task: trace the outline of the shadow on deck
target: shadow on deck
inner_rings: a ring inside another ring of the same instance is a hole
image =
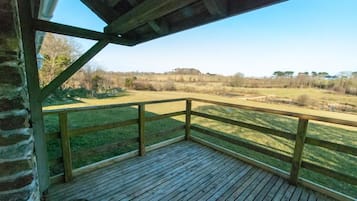
[[[171,200],[290,200],[307,200],[311,201],[324,200],[334,200],[321,194],[303,187],[290,185],[287,180],[279,177],[209,148],[193,142],[188,141],[184,141],[149,152],[145,157],[135,157],[97,170],[75,178],[71,182],[54,185],[49,190],[49,200],[71,201],[76,200],[86,200],[90,201],[99,200]]]

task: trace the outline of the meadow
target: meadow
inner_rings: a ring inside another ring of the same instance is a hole
[[[74,104],[46,107],[45,110],[75,107],[112,104],[143,101],[188,97],[205,99],[251,106],[275,109],[356,121],[356,115],[352,114],[315,110],[309,108],[290,105],[264,103],[246,100],[240,96],[221,96],[217,95],[182,92],[165,92],[129,91],[125,96],[102,99],[80,99],[78,103]],[[127,144],[117,144],[110,151],[98,153],[91,151],[94,147],[100,147],[107,144],[137,137],[138,129],[136,125],[126,127],[90,133],[91,134],[71,138],[71,146],[73,153],[73,166],[76,168],[120,154],[137,149],[137,143]],[[297,119],[282,116],[212,105],[201,103],[195,103],[192,110],[255,124],[289,132],[296,133]],[[210,129],[230,137],[238,139],[274,150],[286,155],[291,155],[294,147],[293,143],[285,139],[260,133],[247,129],[197,117],[192,117],[192,124]],[[69,114],[69,128],[77,128],[137,118],[137,108],[133,107],[118,108],[95,111],[77,112]],[[332,169],[347,174],[357,177],[357,157],[307,145],[305,149],[303,159]],[[357,128],[345,126],[337,126],[325,123],[313,122],[309,124],[307,135],[319,139],[323,139],[357,148]],[[154,133],[184,124],[184,116],[180,116],[147,123],[145,127],[149,146],[165,139],[169,139],[183,134],[183,131],[158,136]],[[215,143],[289,172],[290,165],[283,162],[235,145],[209,137],[193,131],[193,135]],[[318,183],[357,198],[357,186],[351,185],[307,171],[303,171],[302,176]],[[147,105],[145,115],[150,116],[184,110],[185,106],[184,102]],[[50,140],[48,148],[50,161],[52,161],[51,170],[52,175],[59,174],[62,170],[62,163],[54,163],[61,155],[59,140]],[[312,96],[317,99],[326,99],[340,101],[356,101],[356,97],[333,95],[314,89],[310,91],[299,91],[299,93],[317,94]],[[277,94],[288,97],[297,96],[295,92],[290,89],[277,89],[263,90],[257,89],[259,94]],[[58,118],[54,115],[45,116],[46,132],[59,131]]]

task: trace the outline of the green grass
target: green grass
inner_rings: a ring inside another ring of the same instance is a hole
[[[200,117],[193,117],[192,123],[199,126],[211,129],[224,135],[262,146],[268,149],[276,151],[283,154],[292,156],[294,146],[294,142],[288,140],[283,138],[264,134],[251,130],[212,120],[208,120]],[[227,118],[241,121],[279,130],[296,133],[297,129],[297,119],[285,117],[278,115],[267,114],[263,113],[217,106],[202,106],[195,109],[197,111]],[[304,149],[303,160],[347,174],[352,176],[357,177],[357,157],[350,155],[332,151],[322,148],[310,145],[306,145]],[[308,129],[307,136],[351,146],[357,148],[357,132],[355,131],[324,125],[314,123],[310,123]],[[232,144],[224,141],[215,139],[196,132],[192,134],[222,146],[284,170],[290,172],[290,165],[282,161],[273,158]],[[357,198],[357,186],[351,185],[305,170],[301,176],[310,180]]]

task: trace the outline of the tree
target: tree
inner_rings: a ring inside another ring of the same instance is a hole
[[[285,75],[284,72],[280,71],[275,71],[273,74],[273,76],[277,77],[281,77]]]
[[[78,56],[78,46],[71,41],[65,37],[53,34],[48,33],[45,37],[43,43],[41,47],[40,53],[43,55],[44,59],[43,65],[39,72],[40,80],[40,84],[43,86],[47,85],[50,82],[58,75],[75,60]]]

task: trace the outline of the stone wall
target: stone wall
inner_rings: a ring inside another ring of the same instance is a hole
[[[16,0],[0,0],[0,23],[1,27],[0,32],[0,201],[21,200],[39,200],[39,192],[36,173],[36,162],[34,154],[34,142],[29,117],[28,94],[26,84],[25,72],[18,22]]]

